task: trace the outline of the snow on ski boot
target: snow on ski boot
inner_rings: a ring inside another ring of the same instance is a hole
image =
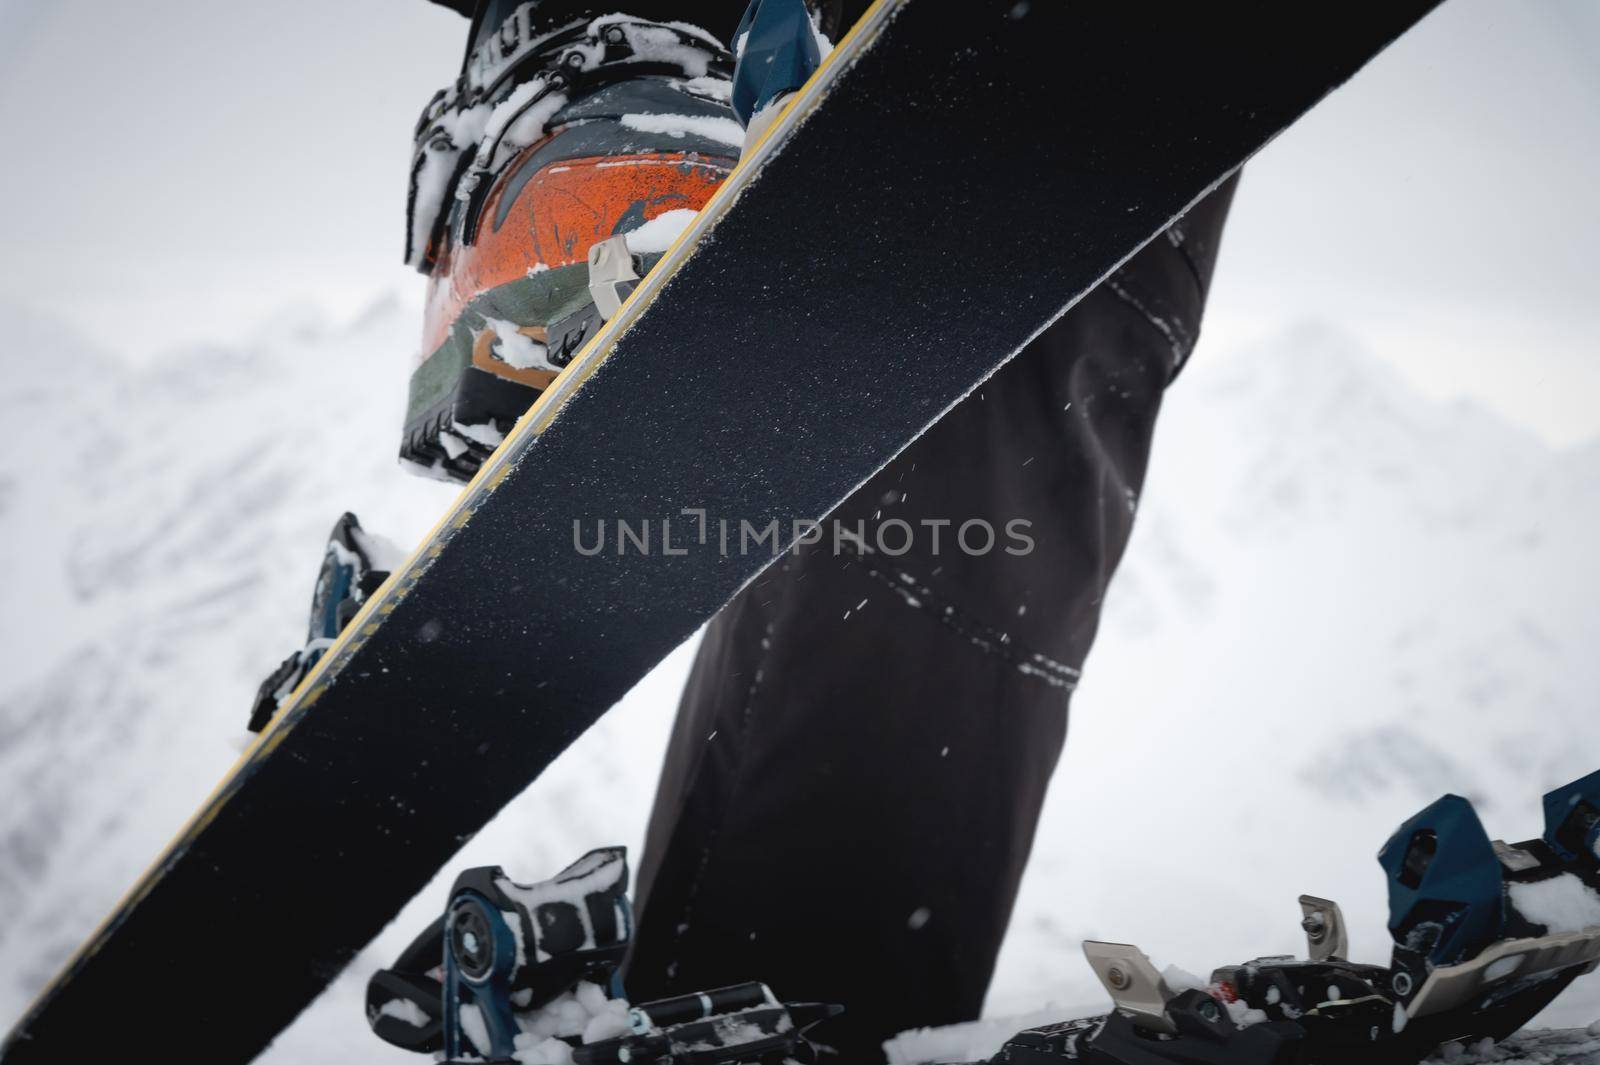
[[[621,1001],[616,971],[626,953],[633,928],[624,848],[595,849],[549,880],[530,885],[515,883],[498,866],[467,869],[455,881],[446,911],[407,948],[393,968],[376,972],[367,985],[367,1016],[374,1033],[391,1044],[416,1052],[444,1053],[448,1060],[508,1061],[552,1039],[570,1043],[584,1037],[607,1038],[625,1031],[626,1003]]]
[[[1337,904],[1309,895],[1299,899],[1309,958],[1267,957],[1215,970],[1203,987],[1174,988],[1136,946],[1090,941],[1084,953],[1114,1002],[1113,1014],[1028,1029],[1009,1040],[990,1065],[1059,1065],[1066,1060],[1094,1065],[1277,1065],[1281,1063],[1411,1065],[1445,1044],[1505,1039],[1533,1018],[1574,980],[1600,966],[1600,771],[1545,795],[1546,828],[1542,838],[1512,845],[1489,839],[1468,800],[1446,795],[1401,825],[1378,855],[1388,878],[1393,953],[1388,967],[1348,961],[1344,920]]]
[[[389,541],[364,531],[355,515],[347,512],[337,521],[330,534],[314,589],[305,646],[288,656],[259,686],[247,725],[250,732],[259,732],[268,724],[282,702],[291,693],[372,593],[382,585],[394,568],[403,560],[403,552]]]
[[[645,1003],[628,1010],[630,1034],[573,1048],[574,1065],[624,1065],[646,1063],[658,1065],[807,1065],[817,1060],[818,1048],[806,1037],[810,1027],[842,1012],[841,1006],[817,1003],[781,1003],[766,984],[752,982]]]
[[[744,133],[729,105],[732,58],[717,38],[684,23],[658,23],[617,14],[555,27],[539,22],[536,2],[519,5],[499,26],[481,26],[459,79],[432,99],[417,124],[408,209],[407,262],[430,277],[420,364],[412,374],[401,456],[436,476],[466,480],[701,208],[735,165]]]

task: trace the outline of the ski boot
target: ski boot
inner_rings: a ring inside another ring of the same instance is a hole
[[[805,1030],[838,1010],[831,1006],[780,1003],[764,984],[750,983],[628,1007],[617,972],[629,945],[632,927],[625,852],[621,847],[594,850],[551,880],[533,885],[517,885],[498,866],[466,870],[457,878],[445,913],[409,946],[392,969],[378,971],[368,983],[367,1018],[377,1036],[406,1050],[444,1055],[446,1062],[536,1060],[552,1065],[620,1065],[627,1062],[694,1065],[810,1063],[815,1056]]]
[[[989,1065],[1160,1065],[1286,1065],[1290,1063],[1412,1065],[1444,1044],[1504,1039],[1532,1019],[1575,979],[1600,965],[1600,776],[1599,771],[1546,795],[1544,836],[1512,846],[1489,838],[1468,800],[1446,795],[1403,824],[1379,853],[1388,880],[1393,951],[1388,967],[1348,961],[1344,920],[1337,904],[1307,895],[1299,899],[1309,958],[1268,957],[1215,970],[1205,986],[1175,989],[1135,946],[1085,942],[1085,955],[1116,1006],[1112,1014],[1026,1030],[1009,1040]]]
[[[364,531],[355,515],[344,513],[331,531],[314,590],[305,646],[288,656],[260,685],[254,701],[247,726],[250,732],[260,732],[270,721],[283,700],[287,698],[372,593],[380,587],[403,556],[391,543]]]
[[[542,24],[534,2],[519,5],[501,25],[482,27],[456,83],[434,96],[417,124],[408,209],[407,261],[429,277],[421,362],[412,374],[401,456],[436,476],[464,481],[653,265],[726,177],[737,161],[744,132],[729,106],[733,59],[716,37],[683,23],[658,23],[617,14],[558,27]]]
[[[541,391],[547,388],[665,252],[734,167],[747,140],[755,140],[832,47],[803,0],[753,0],[738,30],[739,64],[714,37],[682,22],[658,23],[616,14],[556,28],[539,23],[536,3],[524,3],[498,26],[481,26],[459,79],[432,99],[416,127],[408,211],[407,262],[429,276],[421,360],[411,378],[401,457],[430,476],[467,481]]]

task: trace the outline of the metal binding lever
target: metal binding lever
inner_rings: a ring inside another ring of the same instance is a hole
[[[1348,959],[1348,935],[1341,909],[1336,902],[1308,895],[1301,895],[1298,900],[1302,911],[1301,927],[1305,932],[1310,960],[1320,962],[1333,958]]]
[[[1176,1027],[1167,1014],[1167,1004],[1174,996],[1161,974],[1156,970],[1146,954],[1134,945],[1092,941],[1084,941],[1083,949],[1088,962],[1110,995],[1117,1010],[1127,1014],[1142,1027],[1168,1033],[1176,1032]]]
[[[780,1006],[779,1002],[764,983],[750,982],[705,992],[697,992],[648,1003],[629,1010],[629,1027],[634,1033],[640,1034],[718,1015],[765,1006]]]

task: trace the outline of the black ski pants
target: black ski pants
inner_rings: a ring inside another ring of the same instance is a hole
[[[706,632],[678,711],[638,874],[639,925],[626,983],[633,997],[654,997],[761,978],[784,999],[841,1002],[847,1012],[817,1034],[851,1061],[879,1060],[881,1041],[903,1029],[978,1017],[1030,850],[1045,792],[1066,735],[1069,700],[1095,633],[1106,588],[1131,532],[1161,398],[1193,346],[1233,185],[1231,180],[1123,266],[835,510],[820,541],[785,555],[719,613]]]

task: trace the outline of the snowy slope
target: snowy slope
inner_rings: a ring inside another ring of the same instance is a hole
[[[1332,329],[1306,325],[1249,350],[1203,350],[1172,394],[1135,538],[1074,708],[1073,731],[990,1004],[996,1015],[1099,999],[1076,943],[1089,935],[1140,942],[1159,962],[1205,972],[1214,963],[1299,948],[1295,895],[1307,890],[1343,901],[1360,959],[1383,956],[1381,881],[1372,854],[1398,820],[1447,789],[1473,796],[1493,832],[1515,838],[1536,832],[1539,791],[1600,765],[1597,580],[1589,533],[1600,516],[1600,446],[1556,454],[1477,410],[1426,403]],[[406,308],[382,303],[348,326],[288,314],[273,333],[186,352],[139,372],[74,340],[62,326],[0,307],[0,406],[13,442],[0,459],[0,588],[0,1011],[7,1023],[233,761],[253,686],[297,640],[323,535],[343,508],[405,544],[420,538],[453,491],[403,475],[391,462],[414,324]],[[680,651],[487,830],[267,1057],[282,1062],[415,1061],[369,1036],[359,1013],[365,976],[435,913],[460,865],[497,862],[524,879],[546,876],[592,845],[639,840],[687,651]],[[1570,1025],[1600,1019],[1600,977],[1572,989],[1553,1020]]]

